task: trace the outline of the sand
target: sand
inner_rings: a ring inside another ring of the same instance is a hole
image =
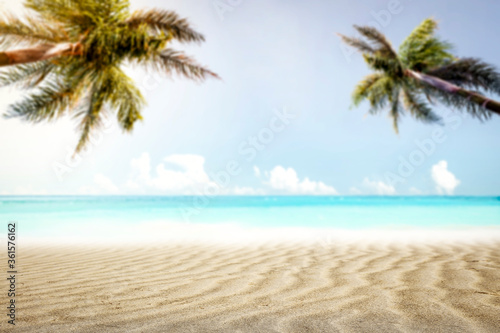
[[[435,242],[406,244],[374,241],[328,244],[294,242],[236,245],[209,244],[131,245],[67,245],[61,246],[23,244],[19,251],[19,265],[16,331],[23,332],[500,332],[500,242],[451,243]],[[0,328],[5,329],[7,325],[5,317],[0,324]]]

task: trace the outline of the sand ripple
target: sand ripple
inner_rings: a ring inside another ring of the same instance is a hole
[[[181,245],[137,247],[117,246],[107,247],[73,246],[59,247],[24,245],[19,255],[21,262],[18,284],[18,330],[28,332],[331,332],[500,332],[500,243],[450,244],[418,244],[408,245],[387,243],[323,245],[322,244],[288,243],[237,246],[209,245]]]

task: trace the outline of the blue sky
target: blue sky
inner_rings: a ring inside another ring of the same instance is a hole
[[[307,1],[215,0],[158,1],[132,1],[133,7],[159,7],[176,11],[207,37],[203,45],[174,45],[208,66],[222,77],[222,81],[212,80],[199,84],[176,77],[172,79],[130,68],[129,72],[144,92],[148,101],[143,120],[130,136],[111,126],[99,134],[100,139],[89,146],[89,151],[74,160],[69,159],[77,138],[75,119],[67,118],[54,123],[33,125],[14,120],[0,119],[0,194],[342,194],[413,194],[498,195],[500,187],[499,168],[500,116],[483,123],[456,111],[437,106],[435,110],[446,117],[445,126],[423,124],[404,116],[398,136],[394,133],[390,119],[383,113],[378,116],[367,116],[368,104],[350,110],[352,88],[369,72],[359,54],[346,53],[336,33],[354,35],[353,25],[377,25],[396,47],[424,18],[435,17],[440,23],[439,35],[455,45],[454,53],[459,57],[474,56],[500,67],[497,41],[499,1],[482,1],[480,5],[471,1]],[[0,92],[0,112],[4,111],[8,104],[22,97],[22,92],[3,88]],[[20,7],[3,1],[0,6],[18,13]]]

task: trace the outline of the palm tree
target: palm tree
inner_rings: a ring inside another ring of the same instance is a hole
[[[168,43],[173,40],[180,42],[204,42],[204,36],[193,30],[185,19],[181,19],[176,13],[160,9],[129,11],[129,0],[27,0],[24,6],[31,10],[29,16],[22,19],[6,14],[0,20],[0,46],[3,50],[14,48],[0,53],[0,66],[14,66],[0,73],[0,86],[16,84],[31,91],[23,100],[10,106],[5,117],[19,117],[29,122],[51,121],[69,113],[78,118],[81,135],[75,152],[80,151],[87,143],[91,130],[98,128],[108,110],[114,110],[121,128],[126,131],[131,131],[136,121],[142,119],[141,111],[145,101],[139,90],[121,68],[123,64],[139,65],[169,74],[176,73],[197,81],[218,76],[182,53],[167,47]]]
[[[456,58],[450,53],[451,45],[435,37],[436,21],[432,19],[426,19],[402,42],[397,53],[382,33],[371,27],[354,26],[365,39],[353,38],[340,35],[344,42],[360,51],[369,67],[376,72],[365,77],[356,87],[353,93],[353,103],[356,107],[365,99],[369,101],[371,107],[369,113],[374,114],[388,106],[392,117],[395,131],[398,132],[398,122],[405,109],[414,117],[425,122],[440,122],[440,117],[433,112],[430,105],[437,101],[460,110],[465,110],[479,119],[489,119],[493,112],[500,115],[500,103],[486,97],[483,93],[493,93],[500,94],[500,76],[495,67],[475,58]]]

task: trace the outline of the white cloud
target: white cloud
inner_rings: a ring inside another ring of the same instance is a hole
[[[131,161],[131,166],[133,171],[132,178],[128,180],[126,186],[130,189],[135,190],[147,188],[152,188],[163,192],[175,194],[197,194],[208,186],[216,187],[218,185],[211,181],[204,168],[205,160],[203,156],[191,154],[177,154],[168,156],[163,159],[163,163],[158,164],[155,168],[155,174],[152,176],[150,157],[148,153],[143,153],[140,157]]]
[[[443,160],[432,166],[431,172],[432,178],[436,185],[436,189],[439,194],[447,194],[452,195],[456,187],[460,184],[460,180],[455,177],[455,175],[448,170],[448,162]]]
[[[79,194],[114,194],[119,192],[133,194],[156,193],[178,195],[265,195],[268,191],[262,188],[231,186],[232,178],[220,176],[223,172],[217,172],[213,175],[205,170],[205,159],[202,155],[188,154],[178,154],[166,156],[156,167],[152,167],[150,155],[146,152],[130,161],[131,172],[127,180],[119,188],[110,179],[101,174],[95,175],[93,185],[80,187]],[[255,165],[252,170],[257,177],[265,177],[268,181],[262,182],[277,191],[293,194],[326,195],[335,195],[339,193],[333,188],[320,181],[313,181],[308,178],[299,179],[294,169],[290,168],[286,169],[281,166],[277,166],[269,172],[263,172]],[[216,177],[213,181],[211,176]]]
[[[150,158],[148,153],[143,153],[139,158],[131,160],[131,165],[132,169],[136,174],[137,177],[144,180],[149,179],[151,167],[150,166]]]
[[[362,185],[370,194],[385,195],[392,195],[396,194],[396,191],[394,187],[395,186],[389,185],[381,181],[373,181],[366,177],[363,181]]]
[[[107,193],[113,194],[117,194],[119,191],[118,187],[114,185],[112,181],[108,178],[102,174],[96,174],[94,177],[94,182],[99,188],[103,190]]]
[[[286,169],[281,166],[277,166],[269,172],[269,180],[267,184],[276,190],[288,192],[294,194],[304,194],[327,195],[335,195],[339,193],[334,188],[323,183],[324,182],[312,181],[307,177],[303,180],[301,182],[295,170],[291,168]]]
[[[260,169],[256,166],[253,167],[253,168],[255,176],[259,178],[260,178],[261,174]]]
[[[93,185],[89,186],[83,186],[79,188],[78,193],[81,194],[86,195],[109,194],[117,194],[120,192],[118,187],[108,178],[102,174],[95,174],[93,180]]]
[[[232,194],[239,195],[262,195],[266,193],[261,189],[256,189],[249,187],[230,187],[229,184],[218,184],[210,178],[205,169],[205,159],[202,155],[188,154],[181,154],[171,155],[164,158],[162,163],[157,165],[152,172],[150,155],[144,152],[140,157],[131,161],[132,172],[131,177],[126,183],[125,187],[134,192],[146,192],[149,190],[154,190],[166,193],[180,195],[185,194],[194,195],[213,194],[228,195]],[[260,175],[260,170],[255,165],[254,172]]]
[[[165,158],[164,161],[180,169],[180,170],[171,169],[165,166],[162,162],[156,168],[157,177],[150,179],[150,184],[157,189],[164,191],[184,193],[188,193],[194,189],[197,189],[203,186],[211,183],[209,177],[205,171],[204,168],[205,159],[201,156],[195,155],[172,155]]]
[[[150,175],[151,167],[150,162],[150,158],[149,153],[143,152],[139,158],[132,159],[130,163],[132,171],[131,179],[128,180],[125,185],[128,189],[135,191],[139,191],[143,190],[141,186],[150,182]]]

